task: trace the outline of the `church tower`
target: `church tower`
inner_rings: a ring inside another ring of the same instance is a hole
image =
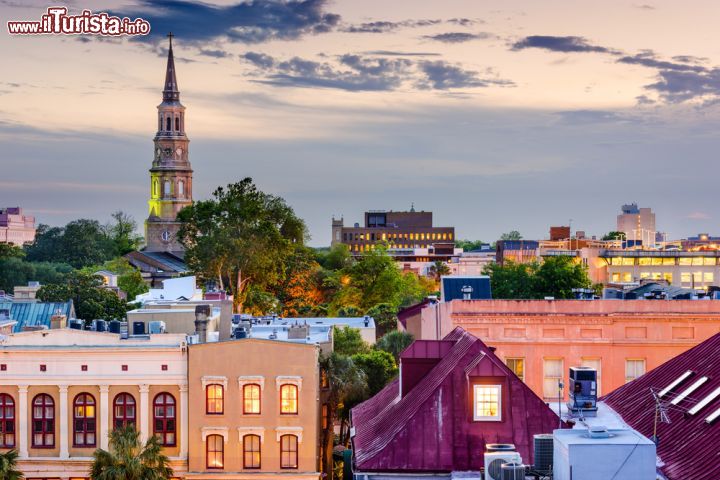
[[[174,62],[172,43],[172,33],[170,33],[165,83],[163,91],[163,101],[158,107],[158,130],[154,139],[154,158],[150,172],[150,188],[149,215],[145,223],[146,252],[182,252],[183,248],[176,237],[180,224],[176,219],[179,210],[192,203],[192,170],[188,155],[189,140],[185,133],[185,108],[180,102]]]

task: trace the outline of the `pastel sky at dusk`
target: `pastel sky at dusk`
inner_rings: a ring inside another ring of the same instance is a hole
[[[85,8],[149,20],[154,31],[146,38],[105,39],[89,36],[9,36],[6,20],[38,20],[49,4],[34,1],[0,0],[2,67],[0,71],[0,206],[21,206],[40,223],[59,225],[81,216],[106,222],[118,208],[132,214],[140,224],[146,216],[157,107],[161,100],[168,30],[173,30],[179,89],[185,106],[196,199],[207,198],[216,187],[250,175],[263,191],[283,196],[307,222],[315,247],[330,244],[330,217],[343,215],[347,224],[361,221],[365,209],[432,209],[437,226],[455,226],[458,237],[490,241],[515,228],[527,238],[546,238],[549,226],[567,224],[596,236],[613,229],[620,205],[635,201],[656,211],[658,228],[674,239],[702,232],[720,234],[715,211],[720,122],[720,44],[717,33],[718,1],[633,1],[324,0],[191,3],[155,0],[66,3],[73,14]]]

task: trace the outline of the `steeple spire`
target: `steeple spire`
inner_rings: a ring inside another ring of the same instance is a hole
[[[163,101],[168,102],[179,101],[179,92],[176,77],[172,44],[172,39],[174,36],[171,31],[168,35],[169,41],[169,46],[165,84],[163,92]]]

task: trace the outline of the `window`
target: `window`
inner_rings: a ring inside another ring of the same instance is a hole
[[[158,196],[158,191],[159,189],[157,180],[153,180],[153,196],[156,197]]]
[[[281,468],[286,469],[298,469],[298,438],[294,435],[283,435],[280,437],[281,457]]]
[[[474,404],[473,421],[501,421],[501,385],[474,385]]]
[[[524,358],[506,358],[506,364],[516,375],[519,378],[523,381],[525,380]]]
[[[171,193],[171,184],[169,180],[166,180],[164,183],[164,195],[170,195]]]
[[[259,384],[247,384],[243,386],[243,414],[261,414],[261,406],[260,402],[261,396],[261,389]]]
[[[180,121],[179,117],[176,117],[175,120],[175,129],[176,131],[180,131]]]
[[[563,378],[563,359],[544,359],[544,371],[543,394],[545,398],[557,398],[559,394],[558,384]]]
[[[707,284],[712,284],[714,281],[714,273],[712,272],[703,272],[703,282]]]
[[[324,430],[328,428],[329,424],[329,408],[328,404],[323,404],[322,407],[321,411],[322,423],[322,429]]]
[[[168,117],[166,119],[166,131],[171,131],[171,119],[172,118]]]
[[[40,394],[33,399],[33,411],[32,415],[33,421],[32,430],[33,434],[32,445],[35,448],[53,448],[55,443],[54,405],[52,397],[46,394]]]
[[[261,468],[261,438],[257,435],[245,435],[243,438],[243,468],[248,469],[257,469]]]
[[[645,359],[626,359],[626,383],[631,381],[641,376],[645,373]]]
[[[85,393],[81,393],[75,397],[73,405],[73,412],[74,422],[73,426],[74,436],[74,446],[79,447],[94,447],[96,443],[96,416],[95,401],[92,395]]]
[[[289,384],[285,384],[281,386],[281,414],[298,414],[298,389],[296,385]]]
[[[154,433],[159,439],[161,444],[165,446],[175,446],[176,442],[176,435],[175,400],[173,396],[168,393],[159,393],[154,400]]]
[[[122,428],[129,425],[135,425],[136,421],[136,404],[133,396],[127,393],[119,393],[114,400],[114,410],[113,417],[114,421],[113,425],[115,429]]]
[[[206,464],[208,469],[223,469],[224,465],[224,438],[220,435],[208,435],[206,439],[206,449],[207,447]]]
[[[211,384],[206,387],[206,413],[216,415],[223,414],[224,407],[223,396],[223,385]]]
[[[13,399],[9,394],[0,394],[0,448],[13,448],[15,445],[15,407]]]
[[[178,195],[182,196],[183,194],[184,196],[184,183],[181,179],[179,182],[178,180]]]

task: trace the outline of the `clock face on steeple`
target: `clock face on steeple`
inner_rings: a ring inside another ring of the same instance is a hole
[[[164,230],[161,235],[161,238],[163,242],[167,243],[170,241],[171,237],[171,235],[169,231],[168,230]]]

